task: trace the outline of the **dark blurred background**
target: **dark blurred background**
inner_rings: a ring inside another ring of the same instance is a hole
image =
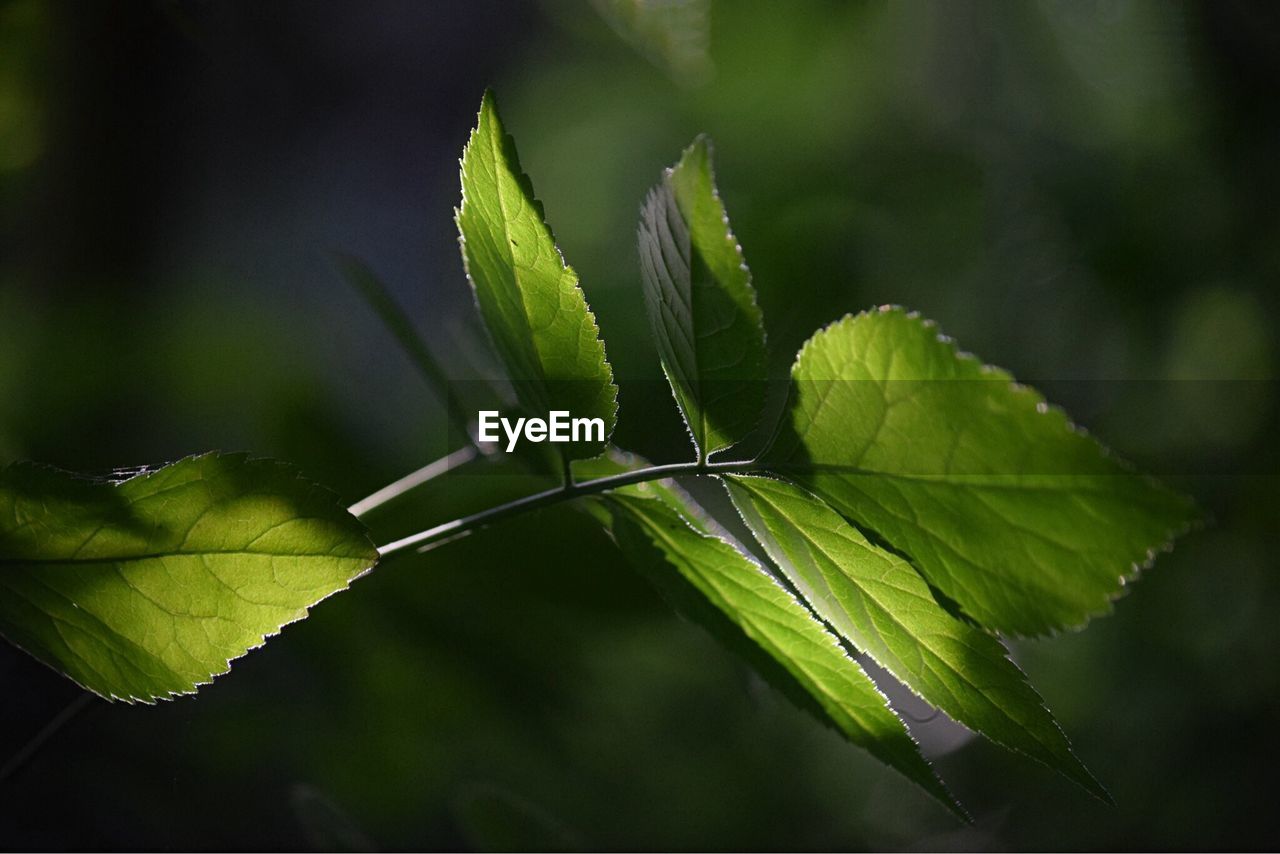
[[[778,367],[818,325],[878,302],[918,308],[970,350],[1044,387],[1108,444],[1199,498],[1215,524],[1185,540],[1088,632],[1015,645],[1015,654],[1118,805],[1104,808],[1031,763],[1008,757],[921,710],[914,728],[977,822],[965,829],[896,776],[789,706],[636,578],[607,539],[570,511],[550,511],[377,571],[192,698],[152,708],[78,703],[75,686],[0,643],[0,762],[26,755],[0,778],[0,848],[221,848],[1276,848],[1280,728],[1280,604],[1276,387],[1280,236],[1280,15],[1275,4],[1237,0],[1039,0],[1025,3],[622,0],[313,3],[302,0],[163,0],[109,3],[0,1],[0,462],[30,458],[88,472],[230,448],[290,459],[351,501],[450,449],[442,411],[378,321],[332,270],[331,250],[354,252],[378,270],[453,371],[473,375],[484,359],[456,246],[457,160],[485,86],[493,86],[567,258],[577,267],[623,384],[620,443],[669,461],[688,456],[642,313],[633,233],[643,192],[697,132],[715,137],[720,185],[756,280]],[[479,507],[493,482],[462,475],[431,485],[400,510],[370,519],[382,539]],[[45,740],[38,734],[70,706],[79,712]]]

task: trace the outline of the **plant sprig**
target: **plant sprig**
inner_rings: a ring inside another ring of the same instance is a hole
[[[763,452],[749,460],[720,461],[754,431],[764,412],[765,331],[750,274],[715,185],[710,142],[698,138],[646,198],[638,231],[643,299],[664,372],[691,438],[693,461],[653,465],[625,454],[606,441],[617,420],[617,389],[597,324],[576,273],[563,260],[489,92],[462,158],[462,201],[457,216],[465,269],[492,343],[525,412],[567,411],[607,423],[606,439],[559,446],[560,485],[419,531],[375,548],[358,518],[483,455],[443,370],[407,317],[365,265],[345,256],[339,264],[388,324],[470,443],[344,509],[333,494],[283,464],[214,453],[127,477],[95,480],[23,463],[0,470],[0,632],[41,660],[104,698],[149,702],[194,691],[318,602],[390,557],[420,552],[515,516],[570,502],[597,519],[639,571],[786,695],[963,816],[963,809],[924,760],[905,726],[852,654],[865,655],[932,705],[994,742],[1052,767],[1103,801],[1108,799],[999,639],[1076,629],[1109,609],[1123,585],[1197,519],[1191,502],[1127,468],[1035,392],[969,356],[918,316],[891,305],[843,318],[814,334],[796,355],[783,419]],[[758,550],[741,543],[674,483],[681,476],[718,479]]]

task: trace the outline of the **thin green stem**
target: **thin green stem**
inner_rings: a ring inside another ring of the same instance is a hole
[[[479,452],[474,445],[468,445],[432,462],[388,485],[350,506],[349,512],[356,517],[360,517],[443,474],[457,467],[470,462],[479,456]]]
[[[505,519],[585,496],[597,494],[625,486],[684,475],[700,475],[730,473],[745,473],[758,470],[759,466],[755,461],[721,463],[683,463],[655,466],[624,473],[561,486],[528,496],[464,517],[444,523],[379,547],[380,557],[384,559],[392,555],[416,548],[422,550],[441,541]]]
[[[75,698],[57,714],[38,732],[0,767],[0,783],[5,782],[35,756],[49,740],[93,703],[97,698],[95,694],[86,691]]]
[[[381,280],[368,265],[355,256],[335,251],[332,258],[344,280],[361,294],[395,337],[446,410],[446,415],[460,435],[474,443],[469,421],[454,391],[452,382],[429,348],[412,321]]]

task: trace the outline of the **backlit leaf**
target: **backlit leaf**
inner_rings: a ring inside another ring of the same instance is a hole
[[[961,353],[930,324],[897,308],[846,317],[814,335],[802,349],[793,368],[788,418],[765,460],[768,467],[800,482],[842,514],[909,557],[929,581],[982,626],[1005,633],[1036,635],[1080,625],[1108,610],[1125,583],[1195,519],[1191,502],[1127,468],[1031,389],[1013,383],[1009,375]]]
[[[773,478],[732,476],[725,479],[734,502],[759,543],[816,612],[851,644],[946,714],[998,743],[1028,755],[1064,774],[1103,800],[1110,798],[1072,752],[1068,741],[1034,689],[994,637],[952,616],[936,601],[924,580],[905,560],[873,544],[821,500],[797,486]]]
[[[649,498],[631,488],[592,500],[618,544],[637,570],[649,578],[677,609],[712,632],[715,637],[750,663],[762,676],[792,700],[907,777],[959,815],[964,813],[924,760],[909,733],[866,673],[817,619],[757,563],[725,539],[693,526],[671,502],[671,493]]]
[[[486,91],[476,125],[465,148],[461,164],[462,202],[456,216],[466,268],[481,314],[523,406],[529,413],[542,416],[552,411],[566,411],[576,418],[602,418],[607,440],[616,422],[617,393],[596,322],[580,287],[576,273],[563,260],[528,177],[522,172],[513,139],[504,131],[492,93]],[[576,458],[593,456],[604,450],[604,441],[559,445],[566,456]]]
[[[648,195],[642,210],[638,241],[645,300],[661,361],[701,459],[739,443],[756,426],[765,403],[765,335],[749,272],[714,184],[710,142],[700,137]]]
[[[87,480],[56,470],[24,463],[0,471],[0,633],[42,661],[106,698],[148,701],[191,692],[229,669],[230,663],[288,624],[303,618],[312,605],[343,588],[377,561],[377,553],[360,524],[338,505],[334,494],[305,480],[283,463],[210,453],[114,482]]]

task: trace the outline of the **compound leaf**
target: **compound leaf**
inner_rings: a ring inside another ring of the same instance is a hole
[[[630,487],[590,500],[628,559],[685,615],[706,628],[793,701],[890,766],[898,770],[962,818],[965,813],[919,753],[918,748],[875,684],[819,621],[756,562],[732,544],[685,517],[672,490],[646,494]]]
[[[638,240],[645,300],[662,364],[701,459],[739,443],[756,426],[765,403],[765,334],[750,275],[714,183],[710,142],[702,136],[685,151],[679,163],[665,172],[663,182],[650,191],[642,209]]]
[[[257,647],[287,624],[302,619],[313,604],[342,589],[376,562],[378,555],[359,522],[340,507],[332,493],[300,477],[291,466],[241,455],[208,454],[116,481],[97,481],[30,464],[15,464],[0,472],[0,632],[40,660],[102,697],[146,702],[191,692],[229,669],[230,661]]]
[[[504,131],[492,92],[485,92],[477,123],[465,148],[461,166],[462,202],[456,215],[465,267],[481,314],[523,406],[533,415],[565,410],[576,418],[600,418],[604,421],[606,442],[616,423],[617,391],[595,319],[580,288],[577,274],[563,260],[528,177],[522,172],[513,139]],[[559,446],[568,458],[591,457],[605,450],[602,442],[582,442]]]
[[[972,729],[1009,748],[1026,754],[1065,775],[1105,801],[1108,794],[1073,754],[1068,741],[1034,689],[994,637],[952,616],[936,601],[924,580],[905,560],[873,544],[821,500],[797,486],[772,478],[731,476],[724,478],[735,505],[760,544],[817,613],[843,637],[931,704]]]
[[[1192,502],[1129,470],[1036,393],[958,350],[928,323],[897,308],[886,308],[845,318],[814,335],[801,350],[794,365],[788,415],[765,460],[766,466],[795,480],[911,559],[928,581],[984,627],[1005,633],[1033,636],[1080,625],[1108,610],[1125,583],[1196,519]]]

